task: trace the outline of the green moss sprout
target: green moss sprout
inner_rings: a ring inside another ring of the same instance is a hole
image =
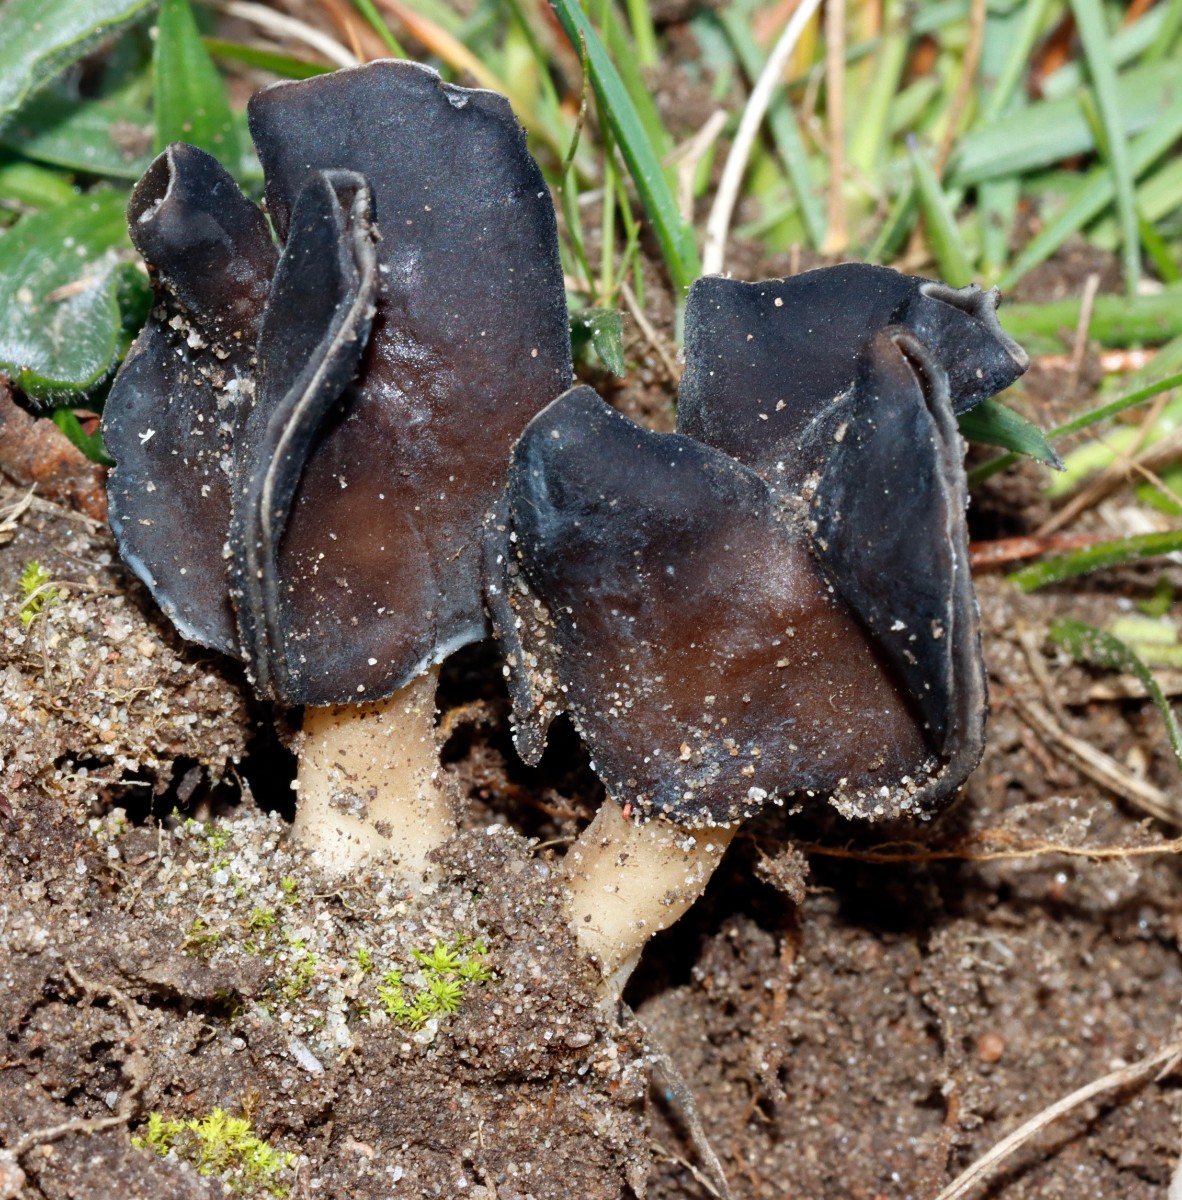
[[[19,586],[22,602],[19,612],[22,625],[27,629],[38,616],[59,602],[60,596],[57,588],[52,584],[49,571],[37,560],[31,560],[24,568],[20,577]]]
[[[296,1157],[293,1153],[276,1149],[256,1135],[247,1117],[232,1117],[222,1108],[214,1108],[205,1117],[182,1120],[170,1119],[155,1111],[150,1112],[145,1132],[130,1139],[135,1147],[154,1151],[161,1156],[173,1153],[193,1165],[202,1176],[217,1175],[230,1189],[244,1195],[262,1192],[274,1197],[286,1196],[291,1186],[279,1177],[294,1166]]]
[[[486,962],[487,950],[484,942],[460,935],[449,944],[437,940],[430,952],[412,951],[424,983],[409,993],[402,970],[388,969],[376,991],[383,1009],[392,1020],[416,1028],[422,1028],[430,1019],[443,1017],[457,1012],[468,989],[472,984],[489,980],[492,976]]]

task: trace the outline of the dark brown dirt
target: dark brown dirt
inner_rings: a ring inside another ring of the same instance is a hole
[[[636,1014],[600,1014],[563,922],[554,857],[600,798],[576,739],[563,732],[537,772],[513,761],[494,654],[473,652],[448,673],[447,761],[465,793],[464,832],[445,850],[443,882],[417,901],[379,865],[328,888],[285,834],[292,763],[232,664],[180,642],[117,562],[107,532],[82,516],[37,501],[0,548],[0,1147],[0,1199],[219,1196],[223,1185],[178,1159],[131,1146],[153,1111],[174,1119],[247,1112],[258,1135],[298,1160],[279,1180],[297,1197],[701,1198],[711,1186],[669,1082],[652,1064],[663,1050],[694,1095],[735,1196],[932,1200],[942,1184],[1032,1114],[1089,1081],[1149,1054],[1180,1034],[1182,906],[1178,859],[1166,851],[1093,862],[1064,848],[1160,846],[1172,831],[1084,774],[1071,735],[1109,756],[1131,794],[1144,784],[1182,812],[1182,788],[1156,711],[1128,683],[1113,701],[1112,678],[1075,667],[1045,636],[1061,614],[1103,624],[1147,595],[1170,564],[1115,573],[1027,598],[997,575],[979,578],[993,705],[988,752],[958,807],[930,829],[890,831],[949,857],[882,864],[833,855],[871,846],[866,832],[819,811],[749,825],[692,913],[653,942],[625,995]],[[978,1197],[1161,1197],[1177,1159],[1182,1100],[1170,1075],[1095,1100],[1033,1140]],[[376,989],[382,972],[457,936],[485,941],[492,979],[469,987],[458,1012],[417,1031],[385,1017]],[[974,497],[975,537],[1028,532],[1047,514],[1038,468],[1024,467]],[[635,328],[628,355],[641,364],[615,400],[657,426],[670,422],[668,371]],[[46,566],[62,595],[25,627],[17,581],[32,559]],[[1024,393],[1036,419],[1065,406],[1063,378],[1036,370]]]

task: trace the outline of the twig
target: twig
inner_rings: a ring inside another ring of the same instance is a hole
[[[1132,846],[1081,846],[1058,843],[1045,843],[1013,849],[976,851],[963,846],[940,850],[923,849],[914,851],[863,850],[812,843],[797,843],[803,853],[880,865],[913,864],[946,861],[983,862],[1032,859],[1054,854],[1103,861],[1162,854],[1182,854],[1182,837],[1148,845]]]
[[[1182,1057],[1182,1040],[1177,1040],[1138,1062],[1109,1073],[1069,1094],[1040,1112],[1010,1134],[974,1163],[938,1194],[935,1200],[959,1200],[977,1183],[986,1177],[1003,1161],[1038,1133],[1059,1118],[1097,1096],[1142,1081],[1159,1065]]]
[[[826,232],[822,249],[830,253],[839,253],[845,250],[848,239],[844,198],[845,172],[845,132],[844,109],[845,75],[845,0],[828,0],[825,10],[826,50],[825,70],[828,177]]]
[[[703,274],[717,274],[723,271],[726,246],[732,215],[753,145],[783,71],[798,41],[819,5],[821,0],[802,0],[768,58],[747,103],[728,156],[707,224],[703,254]]]
[[[932,167],[938,178],[942,178],[956,138],[961,119],[970,99],[984,43],[987,4],[985,0],[972,0],[969,17],[969,34],[962,62],[961,72],[956,91],[949,107],[944,132]]]
[[[251,0],[211,0],[213,6],[230,15],[262,28],[279,37],[292,39],[306,44],[338,67],[352,67],[358,65],[358,59],[339,42],[321,30],[303,21]]]
[[[34,489],[30,488],[28,492],[10,503],[0,507],[0,546],[6,543],[14,537],[20,519],[31,506],[34,498]]]
[[[1119,795],[1153,817],[1173,825],[1182,824],[1182,808],[1175,800],[1152,784],[1133,776],[1108,755],[1063,729],[1042,705],[1013,696],[1013,703],[1023,717],[1047,739],[1051,749],[1066,757],[1082,774]]]
[[[1110,539],[1111,534],[1070,533],[1059,534],[1019,536],[969,544],[970,567],[975,572],[1046,554],[1085,548]]]
[[[1087,277],[1082,289],[1080,313],[1074,338],[1070,362],[1069,391],[1074,392],[1078,386],[1088,339],[1093,311],[1101,279],[1099,272],[1092,272]]]
[[[624,280],[621,284],[621,292],[630,313],[648,342],[661,359],[671,381],[676,384],[679,380],[682,372],[678,364],[670,354],[656,330],[642,310],[634,293],[628,283]]]

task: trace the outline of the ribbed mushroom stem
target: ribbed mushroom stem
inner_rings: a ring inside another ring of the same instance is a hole
[[[435,695],[439,668],[434,668],[387,699],[367,704],[305,709],[304,740],[298,771],[298,798],[294,832],[297,838],[315,850],[322,865],[333,874],[344,875],[366,857],[390,852],[411,880],[419,880],[433,871],[428,854],[455,833],[455,816],[450,790],[439,762],[435,717]]]
[[[565,867],[571,921],[581,947],[596,961],[604,978],[604,999],[618,997],[649,938],[673,924],[701,894],[736,831],[734,826],[691,831],[662,821],[635,822],[625,817],[620,806],[609,798],[567,853]]]

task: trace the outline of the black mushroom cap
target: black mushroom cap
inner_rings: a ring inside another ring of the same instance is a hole
[[[108,479],[109,518],[122,553],[184,637],[236,655],[237,629],[227,590],[225,562],[231,503],[232,448],[237,408],[253,385],[253,358],[261,318],[277,256],[262,212],[242,195],[232,177],[213,157],[192,146],[173,144],[156,159],[132,192],[128,215],[131,238],[151,267],[156,302],[152,316],[125,360],[104,408],[103,433],[106,447],[118,465]]]
[[[828,792],[840,810],[870,817],[929,814],[957,787],[979,757],[983,690],[972,589],[957,571],[965,558],[963,492],[956,487],[958,441],[945,379],[905,330],[890,329],[866,348],[856,384],[852,436],[810,506],[785,504],[752,469],[689,437],[648,432],[611,409],[586,387],[566,393],[530,422],[514,453],[505,507],[486,544],[490,607],[507,655],[519,751],[536,761],[552,716],[566,710],[580,730],[612,798],[641,812],[690,825],[727,824],[796,792]],[[879,604],[894,599],[909,616],[934,604],[955,648],[953,664],[922,647],[920,675],[900,673],[893,648],[879,644]],[[894,459],[898,475],[918,481],[898,515],[882,503],[849,506],[835,479]],[[924,669],[945,674],[958,710],[981,710],[937,730],[921,697]],[[833,561],[867,543],[876,549],[868,571]],[[867,449],[863,441],[878,425],[884,445]],[[931,567],[939,574],[920,584],[910,572]],[[820,554],[816,522],[832,539]],[[881,584],[868,600],[854,585]]]
[[[505,98],[446,85],[434,72],[410,63],[388,61],[266,89],[251,100],[250,124],[267,177],[267,205],[284,250],[279,268],[263,217],[212,159],[189,147],[172,147],[139,184],[130,215],[134,236],[155,272],[159,304],[111,392],[105,425],[115,459],[111,493],[121,550],[186,635],[246,658],[261,688],[290,703],[329,704],[388,696],[445,653],[486,632],[480,588],[479,528],[504,487],[509,451],[526,422],[569,384],[572,365],[553,205]]]
[[[756,283],[713,276],[699,279],[689,291],[685,323],[686,368],[678,392],[678,431],[725,451],[780,487],[794,488],[821,464],[815,452],[842,419],[840,409],[867,344],[887,325],[902,325],[917,334],[948,373],[953,411],[960,413],[1009,386],[1028,367],[1028,355],[998,324],[998,293],[972,285],[961,289],[881,267],[851,263]]]

